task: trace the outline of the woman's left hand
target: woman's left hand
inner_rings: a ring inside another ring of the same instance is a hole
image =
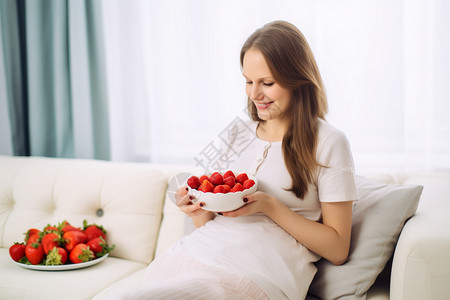
[[[220,213],[224,216],[229,217],[234,217],[250,215],[260,212],[264,213],[269,210],[271,206],[275,204],[278,201],[274,198],[265,193],[260,191],[256,192],[248,195],[243,198],[243,202],[246,204],[240,208],[233,211],[225,212]]]

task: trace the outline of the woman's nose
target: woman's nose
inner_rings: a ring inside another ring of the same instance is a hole
[[[254,84],[253,84],[250,91],[250,94],[248,95],[251,100],[262,100],[263,98],[263,94],[261,89],[258,85]]]

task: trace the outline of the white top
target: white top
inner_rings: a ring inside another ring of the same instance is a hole
[[[238,270],[254,281],[272,299],[301,299],[305,297],[316,270],[313,263],[320,258],[310,251],[265,215],[257,214],[251,216],[232,218],[218,216],[179,241],[179,243],[187,253],[203,263]],[[276,198],[294,211],[312,220],[319,221],[321,217],[320,202],[333,202],[357,200],[357,195],[353,173],[354,167],[349,145],[344,134],[323,120],[319,120],[319,132],[317,152],[318,163],[328,167],[318,170],[315,182],[311,184],[304,199],[299,199],[291,192],[284,190],[291,186],[291,179],[283,160],[281,142],[269,142],[259,139],[256,135],[256,123],[238,120],[229,132],[227,140],[222,137],[224,150],[228,159],[222,167],[224,171],[230,169],[235,173],[246,172],[255,176],[258,181],[258,189]]]

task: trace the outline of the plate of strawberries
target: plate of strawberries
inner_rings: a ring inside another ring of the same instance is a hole
[[[223,212],[235,210],[243,206],[244,205],[243,198],[247,195],[253,193],[257,190],[257,181],[255,177],[247,174],[248,173],[240,173],[236,175],[230,170],[223,173],[215,172],[209,175],[192,176],[187,179],[187,182],[189,193],[195,197],[197,201],[201,201],[206,204],[201,208],[203,209],[215,212]]]
[[[115,248],[115,245],[108,245],[106,241],[107,237],[107,232],[101,225],[93,224],[89,224],[85,219],[82,227],[74,227],[66,220],[56,225],[49,224],[42,229],[31,228],[26,231],[24,242],[15,242],[9,249],[10,256],[15,264],[27,269],[53,271],[78,269],[88,267],[99,263],[108,257],[109,253]]]

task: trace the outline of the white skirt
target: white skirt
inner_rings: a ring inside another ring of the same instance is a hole
[[[190,234],[182,238],[163,254],[155,259],[149,266],[147,270],[143,287],[119,299],[230,299],[304,299],[316,271],[313,262],[317,261],[319,257],[300,244],[290,235],[266,216],[251,216],[236,218],[229,218],[217,216],[214,220],[210,221]]]
[[[271,299],[304,299],[317,269],[313,263],[320,258],[294,239],[291,235],[265,215],[252,215],[233,218],[218,216],[182,239],[177,243],[185,252],[201,263],[211,266],[231,269],[251,280]]]
[[[129,300],[144,300],[148,299],[157,300],[170,300],[189,299],[208,300],[212,299],[247,300],[267,300],[269,299],[261,289],[251,280],[231,270],[206,265],[194,259],[180,248],[175,246],[154,260],[149,266],[147,270],[142,288],[122,294],[118,299]]]

